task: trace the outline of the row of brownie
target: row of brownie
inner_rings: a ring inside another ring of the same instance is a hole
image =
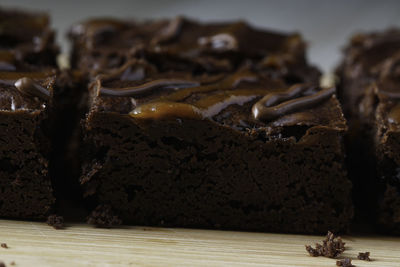
[[[203,24],[181,17],[170,20],[139,22],[113,19],[93,19],[73,26],[70,33],[73,46],[72,70],[67,72],[50,72],[56,65],[43,60],[55,57],[55,51],[46,16],[4,11],[1,22],[9,31],[0,32],[2,52],[1,56],[2,116],[0,188],[0,213],[1,217],[40,218],[46,215],[54,202],[54,189],[60,213],[63,199],[73,200],[94,210],[89,222],[105,226],[121,222],[134,224],[312,233],[330,230],[347,231],[353,216],[351,185],[346,170],[343,137],[346,137],[349,156],[346,163],[354,184],[353,192],[356,208],[366,206],[371,218],[378,218],[388,231],[399,232],[399,189],[396,185],[396,173],[384,174],[389,184],[386,188],[370,170],[365,172],[368,179],[361,177],[356,167],[372,159],[371,170],[375,170],[374,164],[375,147],[391,160],[390,172],[395,171],[395,139],[388,141],[394,131],[371,130],[383,119],[376,99],[382,92],[376,82],[382,72],[396,75],[395,67],[386,67],[400,43],[391,33],[355,37],[341,70],[343,82],[338,93],[350,122],[350,135],[333,88],[318,88],[319,71],[308,64],[305,58],[305,45],[299,34],[283,34],[255,29],[243,22]],[[367,125],[368,132],[354,130],[359,121]],[[369,107],[368,119],[362,120],[350,114],[362,114]],[[29,59],[18,55],[28,49],[36,56]],[[371,151],[357,157],[358,145]],[[49,92],[47,97],[38,97],[39,90]],[[375,66],[373,76],[364,69]],[[371,188],[375,190],[373,196],[365,197]],[[384,199],[379,200],[379,191],[385,191]],[[382,137],[384,141],[377,144],[375,136]],[[390,90],[389,101],[396,99]],[[46,23],[34,24],[46,17]],[[357,143],[350,139],[357,135]],[[362,80],[364,84],[354,84]]]

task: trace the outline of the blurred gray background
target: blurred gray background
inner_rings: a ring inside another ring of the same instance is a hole
[[[361,0],[341,0],[337,1],[323,0],[287,0],[245,1],[233,0],[217,1],[183,0],[159,1],[151,0],[141,1],[117,0],[109,1],[101,0],[95,1],[71,0],[67,1],[47,0],[1,0],[0,5],[5,6],[24,8],[46,11],[51,14],[54,27],[58,30],[58,37],[64,51],[68,51],[68,43],[65,37],[65,33],[71,24],[91,16],[105,16],[128,17],[140,19],[150,18],[171,17],[177,15],[184,15],[203,20],[211,20],[218,21],[225,20],[244,19],[256,26],[266,28],[288,31],[300,31],[309,44],[309,51],[308,55],[311,62],[319,66],[325,72],[331,71],[338,62],[341,50],[350,35],[360,31],[378,30],[393,26],[400,26],[400,1],[392,0],[381,1]]]

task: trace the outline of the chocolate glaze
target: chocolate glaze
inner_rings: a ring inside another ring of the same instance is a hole
[[[253,105],[254,118],[263,121],[275,119],[284,115],[315,106],[330,98],[335,91],[334,87],[320,90],[315,86],[303,84],[296,85],[284,92],[285,85],[275,82],[275,87],[270,87],[273,81],[260,76],[247,68],[243,68],[237,72],[222,79],[207,83],[195,82],[199,79],[194,76],[191,80],[155,79],[132,86],[124,87],[104,87],[100,78],[96,82],[97,96],[108,96],[135,97],[133,110],[129,113],[131,117],[143,119],[157,119],[175,117],[182,117],[194,119],[210,119],[233,105],[241,106],[267,95]],[[142,97],[150,99],[142,102]]]
[[[25,95],[39,97],[43,99],[49,99],[50,97],[50,93],[48,90],[32,79],[27,77],[24,77],[17,80],[14,85],[18,90],[20,92]]]
[[[272,120],[278,117],[303,109],[309,108],[329,99],[335,92],[337,90],[334,88],[325,88],[310,95],[297,97],[306,90],[306,87],[301,88],[301,85],[296,85],[289,89],[287,93],[272,93],[267,95],[253,105],[252,110],[253,114],[256,119],[265,120]],[[278,103],[283,100],[285,102]]]
[[[136,86],[121,88],[116,88],[118,89],[113,88],[99,87],[98,91],[98,95],[121,96],[134,96],[142,94],[147,93],[158,88],[174,88],[172,89],[187,88],[194,87],[199,85],[199,83],[192,81],[179,80],[169,79],[162,79],[158,80],[155,80]]]
[[[22,71],[14,72],[0,72],[0,84],[4,84],[13,85],[17,80],[25,77],[33,79],[44,79],[55,74],[56,73],[52,70],[49,70],[45,71],[35,71],[27,72],[29,71],[21,72]]]

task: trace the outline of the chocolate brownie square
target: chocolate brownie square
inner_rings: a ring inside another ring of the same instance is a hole
[[[55,201],[49,175],[50,134],[53,103],[54,88],[56,81],[55,58],[58,48],[54,43],[54,33],[49,27],[49,20],[47,15],[29,13],[21,11],[0,9],[0,193],[0,217],[36,219],[44,218],[52,207]]]
[[[400,119],[398,109],[400,94],[399,86],[400,82],[400,31],[396,29],[391,29],[387,31],[355,35],[345,50],[345,58],[338,72],[341,78],[340,97],[349,121],[351,135],[347,138],[349,146],[349,159],[351,174],[355,187],[356,203],[359,211],[366,218],[371,218],[380,225],[382,231],[400,234],[400,181],[399,177],[400,155],[399,151],[400,137]]]
[[[55,73],[51,71],[46,71],[32,72],[0,72],[0,174],[0,217],[37,219],[44,218],[52,207],[55,201],[48,171],[49,138],[46,134],[46,123],[49,118],[49,111],[55,78]]]
[[[342,138],[348,128],[333,88],[321,88],[317,85],[319,72],[305,61],[304,44],[300,37],[256,30],[243,23],[223,24],[201,24],[185,19],[179,18],[168,22],[162,21],[140,24],[129,22],[102,20],[89,21],[72,30],[75,51],[74,66],[88,72],[93,81],[89,89],[89,107],[83,126],[85,140],[83,173],[81,179],[86,198],[96,206],[95,217],[89,222],[101,222],[108,227],[117,217],[131,224],[312,233],[321,233],[329,229],[345,232],[352,217],[351,184],[346,176]]]

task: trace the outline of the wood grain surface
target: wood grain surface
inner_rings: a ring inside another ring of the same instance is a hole
[[[204,230],[139,227],[129,227],[118,229],[99,229],[86,225],[69,225],[65,230],[56,230],[43,223],[4,220],[0,220],[0,243],[7,243],[8,249],[0,248],[0,258],[7,266],[41,266],[151,266],[305,266],[309,267],[318,266],[336,266],[336,260],[322,257],[315,258],[308,256],[304,248],[304,244],[313,244],[322,240],[323,236],[312,236]],[[353,258],[353,265],[366,267],[381,266],[400,266],[400,237],[357,237],[343,236],[348,248],[342,256]],[[361,261],[356,259],[358,252],[371,251],[372,262]],[[11,264],[14,260],[15,265]]]

